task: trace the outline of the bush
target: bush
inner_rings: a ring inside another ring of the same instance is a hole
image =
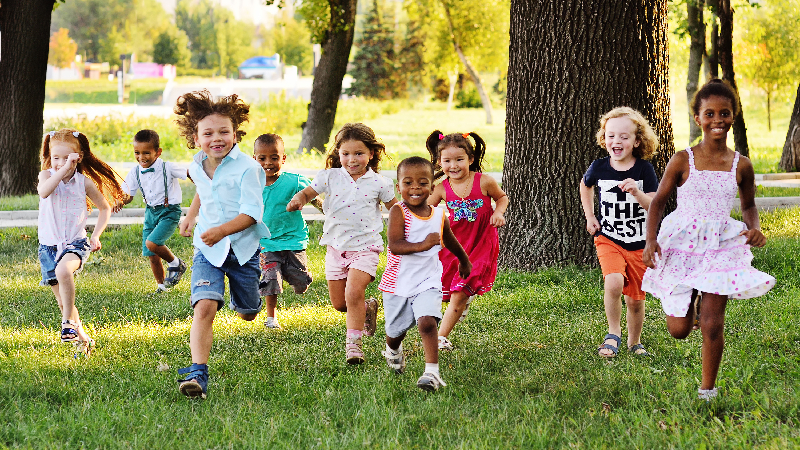
[[[455,95],[455,108],[480,108],[483,106],[479,95],[476,88],[472,88],[459,90]]]

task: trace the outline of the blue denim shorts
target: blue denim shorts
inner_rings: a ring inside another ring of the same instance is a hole
[[[225,288],[224,277],[228,278],[230,290],[230,308],[237,313],[246,314],[256,314],[262,309],[262,301],[259,295],[259,280],[261,272],[259,265],[259,251],[257,250],[249,260],[241,265],[240,265],[232,249],[220,268],[210,263],[200,251],[196,251],[193,260],[191,282],[191,304],[193,308],[199,300],[207,299],[218,301],[218,310],[223,307]]]
[[[81,238],[73,241],[66,245],[63,251],[59,254],[56,246],[39,245],[38,255],[41,266],[42,279],[40,283],[41,286],[54,286],[58,284],[57,278],[55,272],[56,267],[61,258],[68,253],[76,254],[80,258],[81,262],[79,269],[75,273],[79,273],[82,269],[91,249],[87,239]]]

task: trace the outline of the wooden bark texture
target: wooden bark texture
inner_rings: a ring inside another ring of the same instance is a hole
[[[720,23],[718,54],[720,66],[722,73],[722,79],[728,82],[734,90],[738,96],[738,88],[735,79],[732,46],[733,24],[733,10],[731,6],[730,0],[720,0],[719,3],[718,15]],[[749,148],[746,130],[746,126],[743,112],[739,110],[739,114],[734,118],[734,122],[732,126],[734,137],[735,150],[745,156],[749,156]]]
[[[0,196],[15,196],[35,192],[37,176],[40,169],[39,151],[41,147],[43,130],[43,109],[45,97],[46,70],[49,48],[49,30],[54,0],[3,0],[0,9],[0,29],[2,33],[0,48],[0,114]]]
[[[301,142],[298,149],[298,153],[314,149],[321,152],[325,152],[325,146],[329,140],[334,123],[338,102],[342,88],[342,80],[347,70],[347,65],[354,35],[357,0],[330,0],[331,19],[325,41],[322,44],[322,54],[314,75],[308,118],[302,134]]]
[[[705,37],[706,27],[704,21],[704,0],[688,0],[687,4],[688,30],[690,37],[689,60],[688,64],[686,89],[688,118],[690,134],[688,145],[689,145],[702,135],[702,131],[695,121],[693,112],[691,108],[692,99],[699,88],[699,78],[705,52],[706,42]]]
[[[780,167],[787,171],[800,171],[800,84],[799,84],[789,125],[780,163]]]
[[[609,154],[594,141],[601,115],[617,106],[630,106],[642,112],[652,124],[662,143],[658,154],[652,161],[659,177],[674,151],[669,109],[668,80],[667,1],[554,0],[535,2],[511,0],[511,15],[506,134],[503,186],[510,198],[506,226],[501,229],[500,262],[504,268],[530,270],[553,265],[596,264],[593,242],[587,233],[578,190],[581,177],[592,161]]]

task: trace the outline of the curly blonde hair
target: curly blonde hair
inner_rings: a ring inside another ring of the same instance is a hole
[[[373,154],[367,165],[375,172],[378,172],[381,159],[385,156],[388,157],[386,153],[385,146],[382,142],[378,141],[374,132],[371,128],[362,123],[347,123],[336,133],[334,145],[330,149],[326,159],[326,169],[342,167],[339,155],[339,149],[344,142],[351,141],[361,141]]]
[[[600,119],[600,127],[596,134],[596,141],[598,145],[605,149],[605,128],[608,120],[613,118],[626,117],[632,121],[636,126],[636,137],[641,143],[633,149],[633,156],[641,159],[648,160],[652,158],[656,153],[659,143],[659,139],[647,120],[641,113],[634,109],[629,107],[617,107],[604,114]]]
[[[238,144],[246,133],[238,128],[244,123],[248,121],[250,107],[235,94],[214,99],[208,90],[203,90],[184,94],[178,98],[173,111],[179,117],[176,122],[180,130],[180,134],[186,139],[188,148],[194,149],[198,123],[207,116],[218,114],[230,119],[236,134],[236,140]]]

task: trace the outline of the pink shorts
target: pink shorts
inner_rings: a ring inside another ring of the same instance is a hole
[[[327,245],[327,250],[325,260],[325,272],[327,280],[339,280],[347,278],[349,269],[356,269],[371,275],[374,281],[379,260],[379,256],[382,249],[377,247],[359,251],[342,251]]]

